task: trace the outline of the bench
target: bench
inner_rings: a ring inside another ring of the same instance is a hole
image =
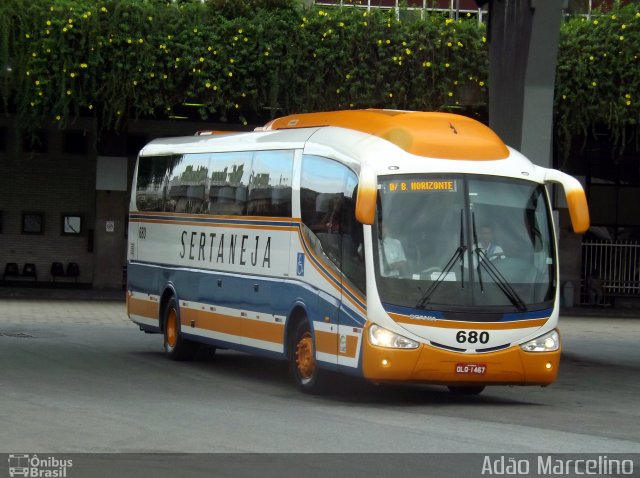
[[[16,262],[10,262],[5,265],[3,276],[3,281],[12,280],[18,281],[24,278],[32,280],[36,283],[38,281],[36,265],[32,263],[25,263],[21,272]]]
[[[66,269],[65,268],[62,262],[52,262],[50,272],[53,281],[55,284],[56,279],[64,281],[65,278],[73,279],[76,284],[81,273],[80,272],[79,266],[77,263],[73,262],[68,263]]]

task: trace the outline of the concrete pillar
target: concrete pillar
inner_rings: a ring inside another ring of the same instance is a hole
[[[123,267],[126,263],[126,243],[125,232],[129,198],[128,187],[129,170],[128,157],[106,156],[98,156],[96,163],[96,215],[94,237],[94,269],[93,288],[98,289],[118,289],[122,288]]]
[[[553,105],[557,54],[563,2],[559,0],[491,0],[489,18],[490,26],[489,39],[490,43],[489,110],[490,125],[503,139],[507,144],[519,150],[535,163],[545,167],[552,167],[552,149]]]
[[[122,287],[123,267],[126,263],[126,245],[125,230],[129,196],[126,191],[105,191],[97,190],[96,195],[96,217],[94,237],[94,268],[93,289],[105,289],[118,290]]]

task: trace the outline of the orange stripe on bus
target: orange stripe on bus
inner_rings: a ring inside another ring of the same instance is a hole
[[[340,352],[340,356],[352,357],[356,357],[357,350],[358,344],[358,337],[349,335],[350,336],[346,336],[346,352]]]
[[[191,226],[231,228],[242,229],[286,231],[296,231],[298,228],[294,226],[280,226],[276,225],[268,226],[245,224],[233,224],[209,222],[181,221],[171,221],[159,219],[137,219],[131,223],[158,224]]]
[[[142,299],[131,296],[128,301],[128,308],[129,314],[136,315],[157,320],[159,316],[159,303],[154,301]]]
[[[338,333],[315,330],[315,338],[316,348],[318,352],[334,355],[338,354],[342,356],[354,358],[356,356],[358,345],[358,337],[354,336],[346,336],[346,351],[343,352],[339,351],[338,342],[339,342]]]
[[[317,330],[315,332],[315,339],[316,351],[335,355],[337,351],[338,345],[338,338],[336,333]]]
[[[181,308],[181,323],[187,332],[190,327],[192,319],[194,322],[194,326],[198,328],[221,333],[280,344],[284,344],[284,325],[261,321],[190,309]]]
[[[293,222],[297,223],[302,222],[300,218],[279,217],[265,216],[253,216],[231,215],[194,214],[186,213],[156,212],[148,211],[131,211],[131,222],[143,220],[151,216],[160,218],[167,217],[184,217],[185,220],[200,218],[212,220],[231,220],[251,222],[263,222],[267,221],[272,222],[279,222],[288,223]]]

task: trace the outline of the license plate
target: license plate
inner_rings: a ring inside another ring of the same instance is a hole
[[[481,375],[485,374],[487,368],[486,364],[470,363],[457,363],[455,370],[457,374],[476,375]]]

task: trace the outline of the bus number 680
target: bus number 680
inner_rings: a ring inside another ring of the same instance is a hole
[[[488,343],[489,339],[489,333],[485,331],[480,332],[474,331],[468,331],[462,330],[457,332],[456,339],[458,343],[468,343],[472,344],[479,343],[484,344]]]

